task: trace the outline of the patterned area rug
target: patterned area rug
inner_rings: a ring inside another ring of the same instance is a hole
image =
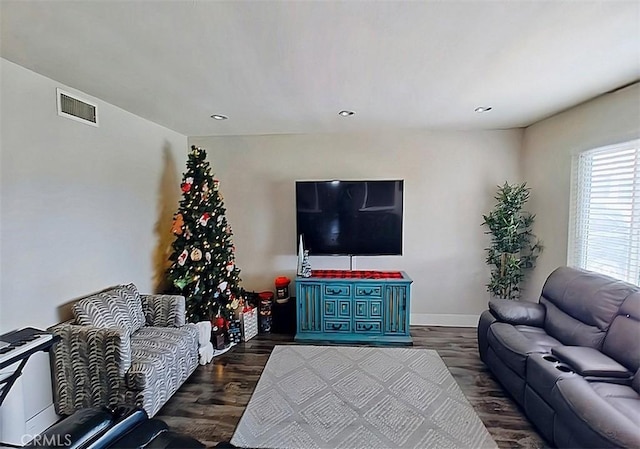
[[[362,449],[413,448],[498,448],[495,443],[456,383],[436,351],[424,349],[357,347],[313,346],[275,346],[231,441],[234,445],[247,448],[307,449],[318,448]]]

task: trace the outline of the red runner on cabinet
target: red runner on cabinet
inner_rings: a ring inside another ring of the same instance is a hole
[[[398,271],[384,271],[362,270],[313,270],[311,277],[320,278],[343,278],[366,279],[402,279],[402,273]]]

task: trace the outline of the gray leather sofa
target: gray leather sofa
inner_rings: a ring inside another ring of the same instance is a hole
[[[606,447],[640,448],[640,287],[600,274],[562,266],[555,270],[546,281],[538,303],[491,299],[488,310],[482,313],[478,326],[478,341],[480,357],[502,385],[511,395],[546,439],[559,447],[601,448]]]

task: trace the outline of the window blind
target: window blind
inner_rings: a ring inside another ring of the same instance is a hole
[[[569,265],[603,273],[636,284],[640,284],[640,139],[629,142],[590,150],[574,155],[572,166],[572,177],[568,261]]]

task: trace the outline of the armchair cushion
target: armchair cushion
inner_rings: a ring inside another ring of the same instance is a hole
[[[77,324],[107,328],[108,327],[119,327],[127,330],[132,333],[139,329],[145,324],[145,320],[140,295],[134,284],[127,284],[110,287],[97,293],[87,296],[77,301],[72,308]]]
[[[526,325],[539,327],[543,327],[545,316],[545,307],[537,303],[521,301],[516,301],[504,299],[492,299],[489,303],[489,308],[494,315],[501,321],[515,325]]]
[[[144,398],[142,406],[153,416],[194,370],[198,362],[198,334],[196,325],[189,324],[179,328],[144,327],[132,336],[131,341],[133,362],[126,376],[126,383],[129,390],[143,393],[140,397]]]
[[[142,304],[147,326],[166,327],[182,327],[185,323],[185,300],[184,296],[176,295],[141,295]]]

